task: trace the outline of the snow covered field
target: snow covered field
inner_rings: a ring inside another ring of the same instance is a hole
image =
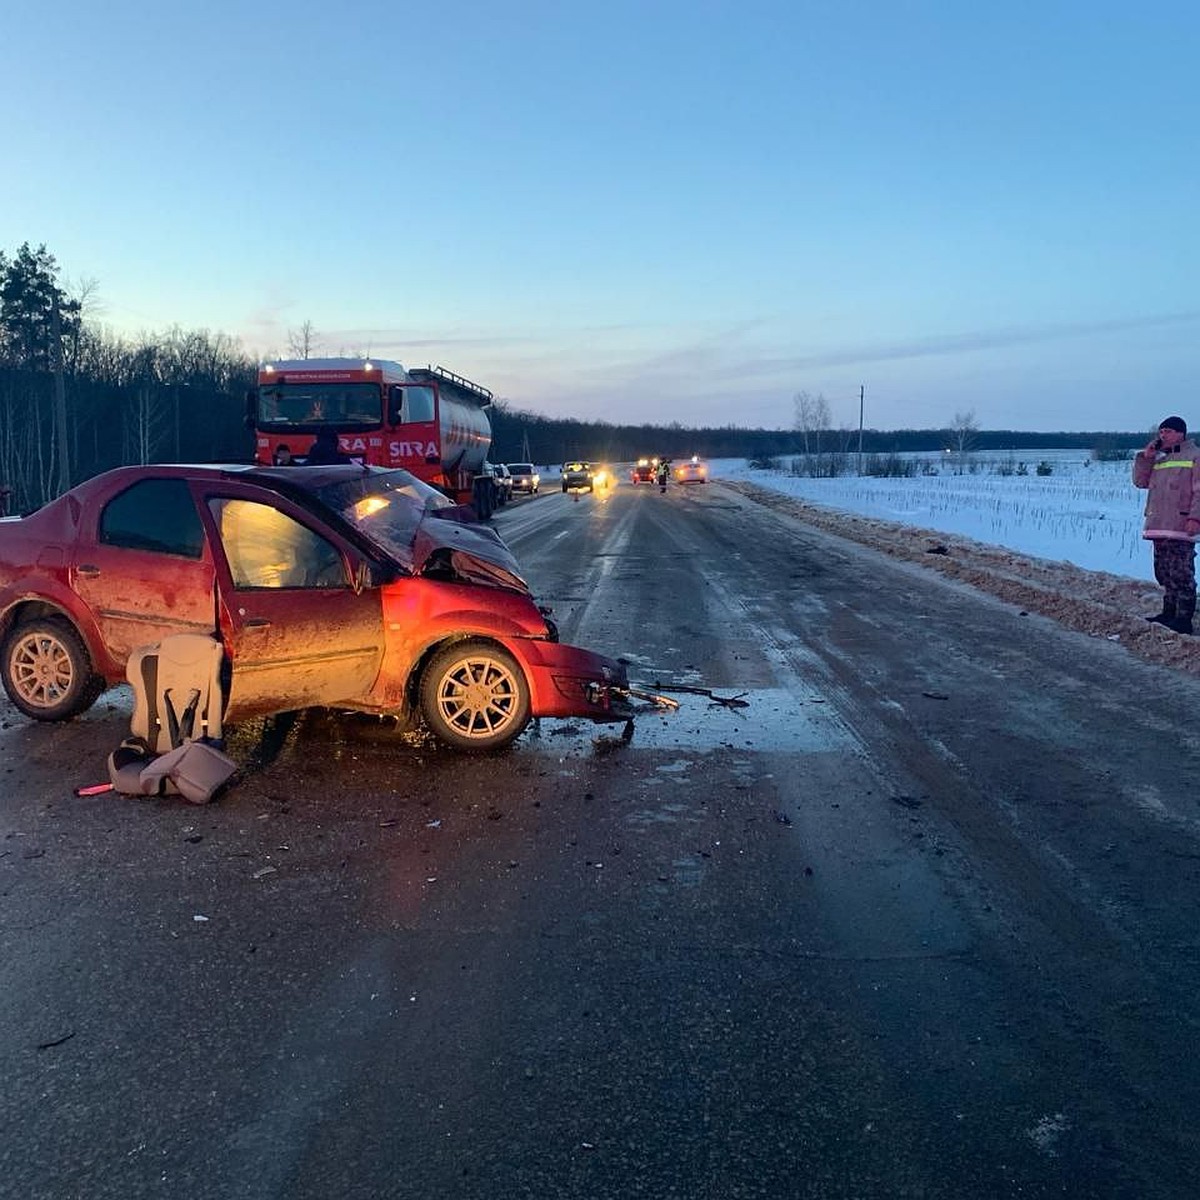
[[[751,470],[743,459],[717,459],[709,463],[712,479],[744,480],[824,506],[965,537],[1047,559],[1070,562],[1075,566],[1152,581],[1151,549],[1141,536],[1144,493],[1132,487],[1130,462],[1092,462],[1086,449],[979,453],[971,456],[960,472],[946,454],[902,455],[928,464],[937,474],[917,474],[910,478],[842,477],[816,479],[793,475],[788,471]],[[1037,476],[1036,467],[1041,461],[1049,464],[1052,474]],[[1023,462],[1028,474],[1015,473]]]

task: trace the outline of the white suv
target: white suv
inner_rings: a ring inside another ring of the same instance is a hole
[[[531,494],[537,494],[540,486],[540,476],[532,463],[508,463],[508,469],[512,478],[512,492],[527,492]]]

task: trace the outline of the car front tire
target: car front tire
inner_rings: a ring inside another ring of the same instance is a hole
[[[6,639],[0,661],[4,688],[14,705],[29,717],[44,721],[63,721],[87,711],[105,688],[104,679],[96,674],[88,651],[80,635],[66,618],[47,617],[32,620],[17,626]]]
[[[480,641],[467,641],[443,648],[432,657],[423,674],[420,689],[420,705],[422,716],[429,731],[442,742],[460,750],[489,751],[504,747],[516,739],[528,724],[531,708],[529,689],[523,671],[513,656],[501,647]]]

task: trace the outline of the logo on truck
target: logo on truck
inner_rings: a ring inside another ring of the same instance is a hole
[[[423,458],[436,457],[438,453],[436,442],[431,440],[427,442],[417,441],[392,441],[388,446],[389,454],[394,458],[407,458],[418,457]]]

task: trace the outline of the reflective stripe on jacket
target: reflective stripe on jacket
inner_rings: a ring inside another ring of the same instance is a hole
[[[1200,446],[1186,438],[1178,447],[1162,451],[1149,458],[1143,450],[1135,456],[1133,462],[1133,484],[1148,490],[1143,538],[1194,541],[1194,537],[1186,532],[1185,523],[1189,518],[1200,520]]]

